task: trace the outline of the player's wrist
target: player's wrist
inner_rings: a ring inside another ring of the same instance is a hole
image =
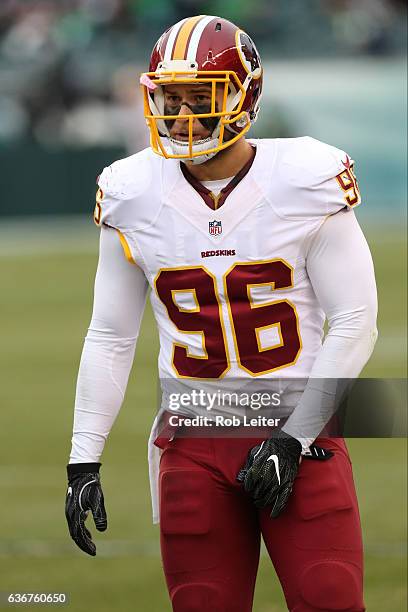
[[[278,444],[283,442],[283,444],[294,452],[298,452],[301,453],[303,448],[301,440],[290,434],[281,429],[277,431],[275,436],[271,438],[272,446],[274,442]]]
[[[92,462],[90,463],[73,463],[67,465],[67,475],[69,479],[76,475],[80,474],[89,473],[99,473],[99,468],[100,470],[101,463],[97,462]]]
[[[286,431],[282,428],[279,433],[290,437],[297,440],[300,444],[302,448],[302,454],[307,453],[308,453],[310,447],[313,443],[315,439],[316,438],[311,438],[299,436],[300,435],[295,435]]]

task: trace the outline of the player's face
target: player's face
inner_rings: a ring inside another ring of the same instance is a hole
[[[179,115],[202,114],[211,112],[212,93],[212,89],[210,84],[197,83],[199,84],[173,84],[164,86],[164,106],[166,115]],[[193,119],[193,141],[201,140],[209,137],[213,131],[218,122],[219,118],[215,118]],[[188,119],[183,119],[179,119],[166,121],[171,137],[180,141],[188,141],[189,125]],[[216,112],[222,107],[223,93],[223,88],[217,88],[216,93],[216,103],[215,108]]]

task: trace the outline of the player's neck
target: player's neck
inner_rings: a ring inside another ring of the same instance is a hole
[[[240,138],[236,143],[221,151],[214,157],[203,164],[195,165],[190,162],[186,163],[189,173],[195,177],[198,181],[205,181],[218,180],[235,176],[249,161],[253,154],[252,146],[244,138]]]

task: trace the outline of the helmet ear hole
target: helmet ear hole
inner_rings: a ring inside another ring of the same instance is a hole
[[[240,99],[240,95],[238,95],[238,93],[237,88],[232,84],[234,83],[229,83],[228,90],[228,92],[226,104],[226,109],[228,112],[232,112],[238,106]]]

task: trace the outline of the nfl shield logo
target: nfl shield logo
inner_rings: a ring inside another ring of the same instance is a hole
[[[221,221],[217,221],[216,220],[212,221],[209,221],[209,234],[214,236],[215,235],[220,235],[222,232],[222,225]]]

